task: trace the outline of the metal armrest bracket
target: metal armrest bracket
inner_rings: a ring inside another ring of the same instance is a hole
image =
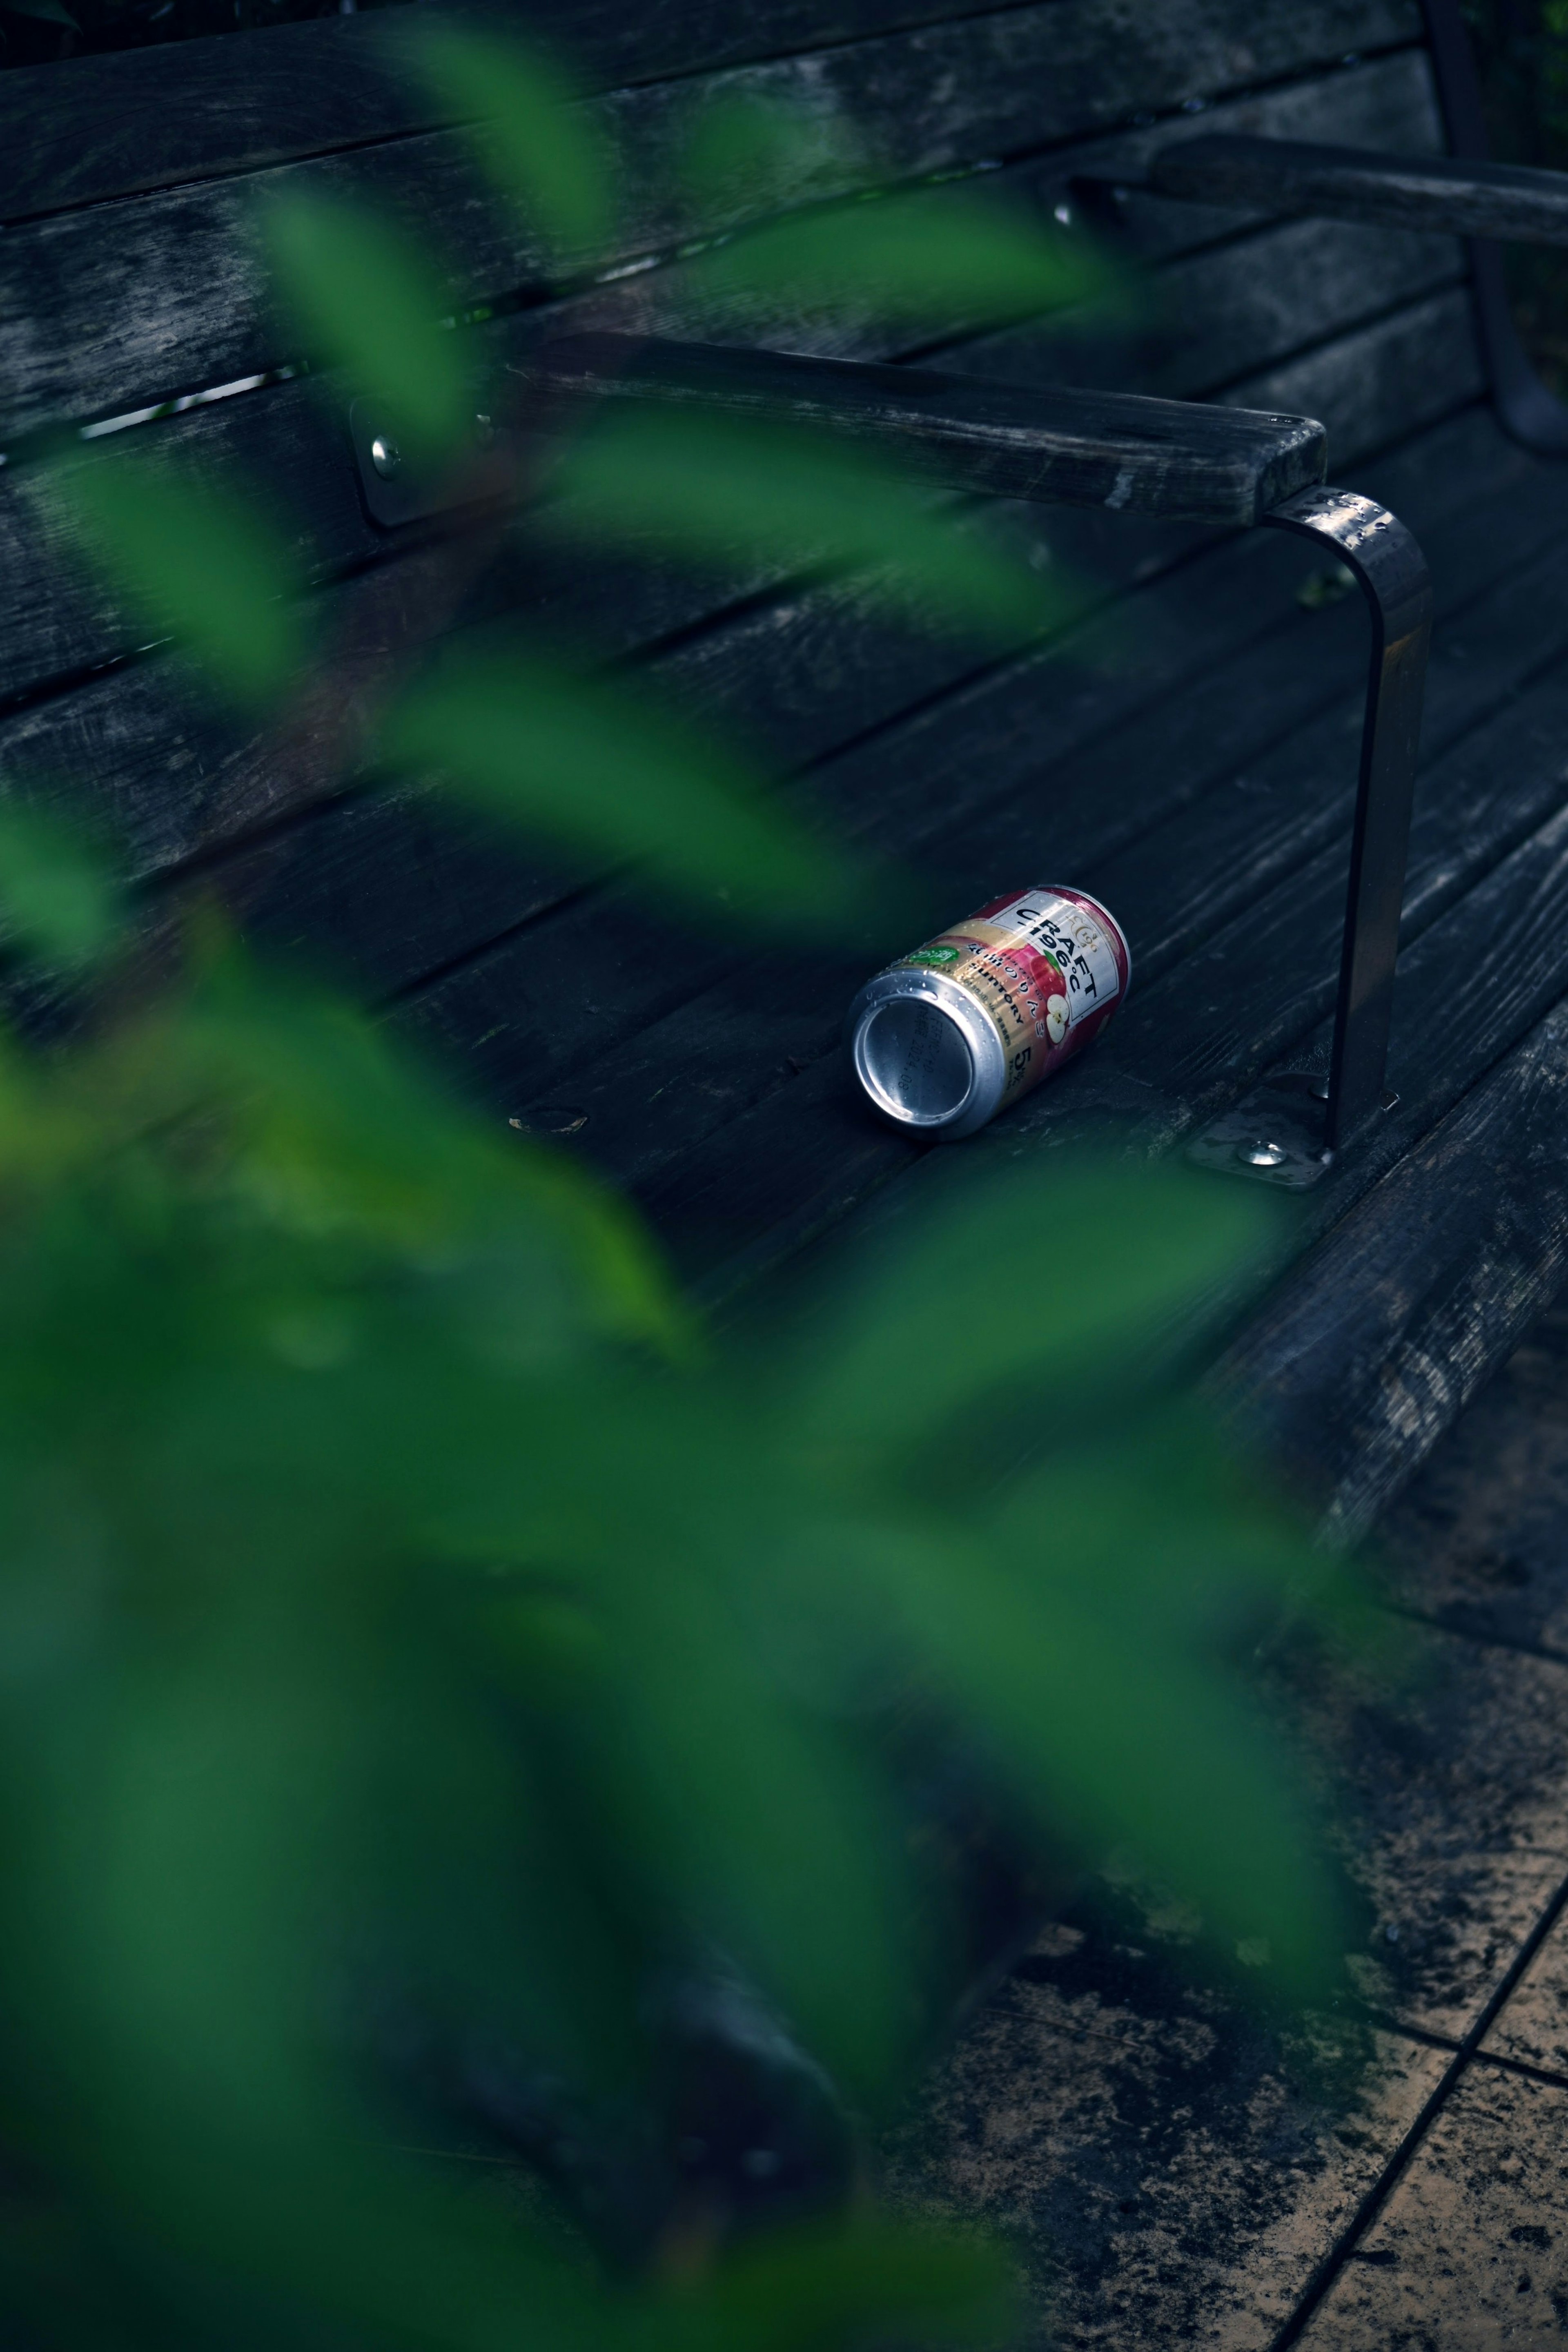
[[[1371,650],[1331,1062],[1327,1079],[1295,1073],[1265,1081],[1196,1138],[1188,1151],[1200,1164],[1301,1189],[1319,1181],[1343,1148],[1396,1100],[1385,1088],[1405,873],[1432,614],[1432,595],[1427,563],[1416,539],[1388,510],[1356,494],[1323,488],[1300,493],[1265,515],[1263,521],[1325,544],[1354,574],[1368,603]]]

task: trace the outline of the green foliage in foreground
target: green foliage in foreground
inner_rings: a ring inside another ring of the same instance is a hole
[[[865,2109],[887,2101],[913,2058],[925,1927],[897,1800],[873,1735],[890,1686],[980,1735],[998,1786],[1044,1848],[1090,1859],[1120,1847],[1296,1985],[1324,1965],[1335,1927],[1277,1742],[1251,1713],[1229,1659],[1238,1628],[1311,1587],[1314,1566],[1189,1410],[1144,1388],[1145,1362],[1269,1244],[1254,1197],[1117,1166],[992,1182],[838,1272],[813,1310],[719,1347],[702,1333],[630,1218],[576,1168],[468,1115],[354,1013],[259,965],[197,922],[181,984],[148,996],[115,891],[40,827],[0,829],[7,939],[77,970],[99,956],[99,1026],[51,1060],[0,1050],[0,2294],[51,2342],[86,2347],[706,2347],[724,2352],[994,2337],[1009,2322],[1004,2273],[985,2249],[894,2229],[872,2212],[615,2293],[561,2239],[407,2152],[382,2078],[348,2056],[363,1986],[389,1971],[438,2014],[484,2017],[542,2074],[636,2089],[646,2065],[639,1990],[672,1939],[727,1954]],[[380,752],[582,852],[634,860],[663,892],[831,924],[849,900],[844,861],[784,815],[731,754],[536,642],[490,634],[404,666],[376,719]],[[559,468],[548,528],[602,539],[623,512],[705,560],[724,547],[767,572],[850,571],[909,607],[995,632],[1042,625],[1035,580],[967,538],[946,564],[928,490],[728,427],[705,482],[679,431],[587,434]],[[156,448],[78,461],[61,481],[86,542],[150,628],[179,638],[242,710],[286,728],[315,642],[301,583],[236,493],[181,479]],[[430,260],[383,223],[295,208],[270,230],[308,339],[458,467],[464,376]],[[900,310],[1008,310],[1081,287],[1040,236],[929,190],[758,244],[758,300],[861,303],[885,269]],[[432,64],[449,90],[497,92],[474,152],[556,250],[578,252],[612,214],[589,142],[539,128],[542,84],[445,40]],[[734,128],[722,127],[700,169],[737,171]]]
[[[222,2342],[295,2340],[308,2315],[366,2341],[470,2347],[512,2340],[601,2345],[619,2336],[821,2345],[877,2322],[994,2324],[998,2278],[975,2249],[904,2243],[867,2219],[827,2239],[750,2254],[674,2299],[611,2300],[585,2271],[390,2149],[398,2127],[342,2057],[359,1975],[392,1968],[444,2010],[490,2018],[538,2067],[584,2081],[637,2079],[639,1975],[674,1925],[735,1957],[852,2093],[874,2107],[906,2065],[915,1918],[892,1790],[865,1762],[869,1694],[897,1681],[986,1731],[998,1774],[1049,1838],[1087,1854],[1123,1845],[1198,1901],[1216,1927],[1300,1972],[1321,1960],[1332,1917],[1279,1757],[1226,1663],[1229,1629],[1308,1572],[1292,1539],[1183,1414],[1130,1404],[1139,1357],[1260,1237],[1249,1200],[1113,1168],[1055,1180],[1046,1222],[1033,1180],[990,1188],[851,1274],[789,1343],[716,1350],[700,1339],[624,1213],[564,1164],[479,1127],[344,1009],[213,949],[190,988],[47,1069],[9,1050],[0,1069],[1,1768],[7,1847],[0,1890],[0,2097],[6,2142],[48,2190],[11,2200],[8,2279],[63,2342],[141,2341],[131,2314]],[[1019,1396],[1047,1401],[1025,1468],[1002,1475],[989,1438]],[[747,2300],[770,2274],[766,2332]]]

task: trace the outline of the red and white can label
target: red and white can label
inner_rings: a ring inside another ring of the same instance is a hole
[[[998,899],[901,960],[902,966],[936,971],[977,1001],[999,1034],[1008,1069],[1000,1101],[1009,1103],[1040,1082],[1099,1034],[1129,986],[1132,961],[1126,941],[1108,911],[1085,894],[1059,886],[1042,886]]]

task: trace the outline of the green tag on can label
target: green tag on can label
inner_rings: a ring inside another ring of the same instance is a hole
[[[957,962],[963,951],[957,946],[939,944],[921,948],[902,960],[905,965],[945,965]]]

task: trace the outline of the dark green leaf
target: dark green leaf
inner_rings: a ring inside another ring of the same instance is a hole
[[[473,411],[464,358],[454,332],[440,323],[453,307],[429,261],[413,242],[375,213],[346,201],[298,194],[272,200],[264,214],[267,249],[286,299],[293,310],[308,352],[343,366],[361,394],[382,404],[398,430],[429,458],[457,447],[469,428]]]
[[[452,110],[468,119],[470,135],[490,176],[560,250],[581,255],[603,251],[611,220],[609,159],[584,110],[572,105],[570,92],[554,65],[511,39],[442,25],[423,32],[420,54],[428,77]]]
[[[220,685],[246,703],[262,703],[285,690],[303,660],[303,634],[295,595],[299,583],[284,547],[256,509],[232,492],[204,482],[186,481],[140,455],[117,454],[64,468],[57,478],[60,492],[88,551],[153,630],[175,635],[201,659]]]
[[[815,1341],[810,1423],[841,1443],[915,1444],[967,1403],[1032,1377],[1038,1396],[1038,1426],[1048,1434],[1054,1382],[1070,1365],[1071,1391],[1094,1395],[1125,1381],[1130,1363],[1181,1315],[1242,1277],[1279,1227],[1272,1205],[1244,1188],[1168,1170],[1148,1171],[1112,1163],[1047,1175],[1031,1165],[1002,1179],[971,1184],[861,1274],[847,1300],[829,1309]]]
[[[985,192],[936,187],[906,194],[874,194],[852,203],[806,211],[737,236],[689,264],[705,298],[727,306],[804,314],[843,311],[896,321],[916,321],[929,332],[995,325],[1107,295],[1114,283],[1106,264],[1081,240]]]
[[[849,892],[845,870],[773,807],[735,761],[625,689],[580,677],[522,653],[455,656],[405,698],[388,723],[384,744],[389,758],[436,770],[465,794],[575,849],[640,861],[653,877],[713,911],[768,911],[818,924],[838,919]]]
[[[986,537],[982,529],[935,506],[928,491],[869,456],[823,438],[720,417],[704,418],[679,413],[604,415],[570,449],[552,480],[558,496],[540,510],[540,520],[554,530],[634,546],[655,535],[674,549],[723,565],[738,553],[779,564],[864,572],[876,591],[934,624],[960,624],[1012,638],[1038,630],[1062,610],[1060,593]]]
[[[1313,1861],[1306,1818],[1283,1753],[1218,1664],[1150,1629],[1127,1611],[1108,1614],[1093,1589],[1097,1570],[1116,1554],[1069,1498],[1039,1515],[1031,1543],[936,1545],[915,1531],[866,1548],[863,1557],[886,1604],[957,1706],[986,1725],[997,1752],[1044,1822],[1065,1826],[1092,1856],[1124,1842],[1150,1874],[1169,1882],[1231,1938],[1264,1938],[1279,1968],[1320,1989],[1339,1948],[1337,1911],[1327,1873]],[[1154,1587],[1166,1569],[1158,1501],[1134,1533],[1140,1570]]]
[[[90,856],[77,836],[43,818],[9,809],[0,811],[0,913],[4,929],[46,960],[68,966],[89,962],[109,945],[118,931],[121,913],[118,889],[105,864]]]

